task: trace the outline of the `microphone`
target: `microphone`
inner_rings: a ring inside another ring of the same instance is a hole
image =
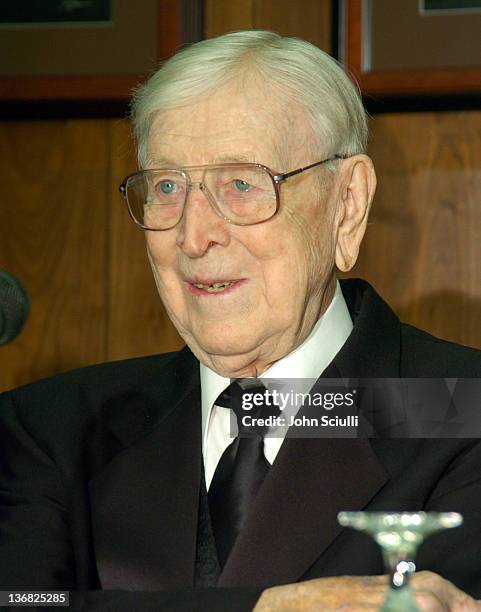
[[[28,318],[30,304],[27,292],[18,279],[11,274],[3,270],[0,270],[0,345],[6,344],[15,338],[22,330]]]

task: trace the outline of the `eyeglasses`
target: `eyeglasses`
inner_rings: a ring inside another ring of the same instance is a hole
[[[131,217],[135,223],[145,230],[162,231],[175,227],[182,217],[188,195],[194,186],[198,186],[204,194],[216,213],[227,222],[241,226],[258,224],[269,220],[278,212],[280,204],[280,184],[293,176],[325,163],[347,157],[337,155],[284,174],[277,174],[264,165],[255,163],[225,163],[216,165],[194,166],[177,169],[150,169],[141,171],[126,177],[118,188],[126,203]],[[202,181],[193,182],[191,175],[201,173]]]

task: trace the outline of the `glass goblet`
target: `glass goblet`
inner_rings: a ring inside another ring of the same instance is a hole
[[[390,574],[390,584],[386,598],[381,609],[382,612],[419,612],[414,599],[413,593],[409,586],[408,575],[416,570],[415,559],[418,546],[432,533],[448,528],[456,527],[462,524],[463,518],[458,512],[380,512],[358,511],[344,511],[338,513],[338,521],[340,525],[353,528],[370,534],[381,547],[386,569]]]

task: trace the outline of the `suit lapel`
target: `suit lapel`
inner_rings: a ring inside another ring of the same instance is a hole
[[[192,364],[198,369],[198,363],[193,358],[185,365],[185,355],[176,363],[172,378],[183,381],[176,387],[177,402],[168,403],[170,389],[162,388],[159,383],[170,378],[163,376],[162,381],[144,382],[137,394],[133,391],[115,414],[120,418],[111,418],[110,425],[125,446],[89,484],[91,505],[94,546],[99,577],[103,589],[125,588],[143,590],[171,589],[193,584],[197,530],[198,507],[201,466],[201,425],[199,384],[192,372]],[[139,419],[144,427],[143,435],[138,440],[139,432]],[[130,428],[126,426],[126,414],[130,414]],[[183,392],[180,402],[177,395],[180,388]],[[145,423],[151,424],[145,433]],[[128,408],[131,401],[134,412]]]
[[[339,534],[341,529],[337,522],[337,513],[341,510],[362,510],[390,478],[372,448],[369,439],[315,438],[293,438],[288,435],[253,505],[245,526],[238,539],[219,579],[219,586],[266,586],[298,581]],[[366,283],[359,292],[359,283],[346,282],[342,286],[355,326],[347,342],[321,377],[328,378],[399,377],[400,349],[400,325],[396,316]]]
[[[364,508],[387,480],[384,470],[372,451],[367,440],[357,439],[311,439],[287,438],[284,443],[254,503],[246,524],[237,541],[220,577],[219,586],[266,586],[297,581],[318,558],[340,532],[341,528],[337,523],[337,511]]]
[[[391,309],[372,288],[368,283],[357,279],[341,281],[341,287],[354,324],[352,332],[331,366],[344,378],[387,378],[400,376],[401,349],[401,325],[399,320]],[[326,371],[322,376],[329,377],[334,377]]]

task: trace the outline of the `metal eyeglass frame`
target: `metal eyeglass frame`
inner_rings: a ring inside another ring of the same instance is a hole
[[[266,166],[258,163],[247,163],[239,162],[214,164],[199,166],[187,166],[183,168],[176,169],[172,168],[155,168],[143,170],[126,176],[119,187],[119,191],[126,203],[129,214],[133,221],[144,230],[149,231],[167,231],[174,228],[181,221],[187,198],[193,185],[198,184],[200,189],[205,195],[217,215],[229,223],[239,226],[247,226],[260,224],[270,220],[276,215],[280,207],[280,184],[284,182],[289,178],[302,173],[317,166],[339,159],[346,159],[350,155],[336,155],[306,166],[281,174],[276,173]],[[276,207],[274,212],[266,219],[253,223],[238,223],[233,221],[224,215],[220,209],[214,197],[202,181],[198,182],[193,182],[190,178],[188,171],[195,170],[206,170],[216,168],[226,168],[229,167],[255,167],[260,168],[267,172],[271,178],[274,187],[276,198]],[[136,176],[159,170],[171,170],[180,173],[184,178],[187,184],[187,188],[182,213],[179,219],[175,224],[168,228],[154,228],[146,227],[136,219],[130,206],[127,196],[127,184],[130,179]]]

